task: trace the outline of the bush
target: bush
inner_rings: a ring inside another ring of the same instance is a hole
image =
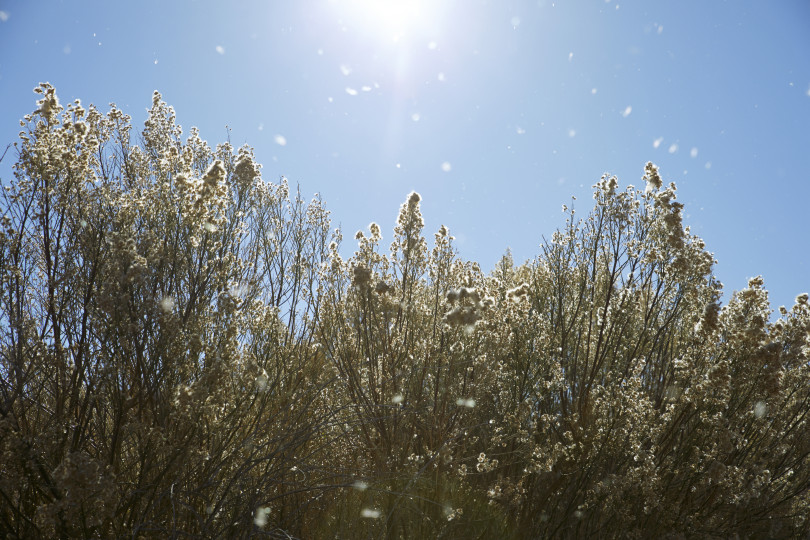
[[[23,121],[13,181],[5,187],[0,238],[0,479],[0,529],[5,537],[329,537],[454,538],[607,537],[793,537],[810,535],[809,521],[810,307],[805,293],[773,323],[762,278],[755,278],[721,308],[721,284],[712,276],[713,257],[683,223],[674,183],[665,186],[654,164],[646,164],[643,190],[619,190],[617,178],[605,176],[595,186],[595,208],[582,220],[569,208],[565,225],[544,242],[537,258],[517,266],[508,252],[489,275],[458,256],[444,225],[427,245],[417,192],[407,196],[387,251],[378,224],[356,234],[357,250],[348,260],[340,256],[341,231],[333,229],[321,200],[305,201],[282,180],[265,182],[250,147],[208,146],[194,128],[186,138],[158,92],[136,145],[132,141],[131,119],[113,105],[107,115],[77,102],[62,107],[51,85],[42,84],[38,109]]]

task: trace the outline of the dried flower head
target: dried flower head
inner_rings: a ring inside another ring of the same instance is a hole
[[[359,265],[353,266],[353,284],[358,287],[363,287],[368,286],[371,279],[371,270],[365,266]]]
[[[225,180],[226,171],[223,162],[220,160],[215,160],[206,172],[202,179],[205,185],[213,188]]]

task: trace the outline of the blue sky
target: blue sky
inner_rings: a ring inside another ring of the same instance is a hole
[[[810,176],[805,158],[810,151],[810,1],[661,1],[305,0],[280,2],[135,1],[35,2],[0,0],[0,145],[16,140],[19,118],[35,109],[33,89],[41,80],[54,84],[63,103],[77,98],[106,110],[113,101],[141,125],[155,89],[174,107],[185,130],[196,124],[212,146],[230,136],[234,145],[253,145],[268,181],[284,175],[306,195],[320,192],[346,236],[346,252],[353,250],[353,232],[377,220],[389,241],[399,205],[411,189],[421,192],[428,237],[443,223],[450,228],[461,256],[490,269],[509,246],[518,262],[537,255],[542,238],[564,223],[560,206],[576,196],[580,214],[591,206],[591,187],[605,171],[618,176],[621,184],[640,185],[645,161],[657,163],[665,181],[677,182],[686,220],[719,260],[716,272],[728,294],[745,286],[749,277],[762,274],[773,305],[791,305],[796,294],[810,289]],[[8,182],[13,155],[0,163],[0,178]]]

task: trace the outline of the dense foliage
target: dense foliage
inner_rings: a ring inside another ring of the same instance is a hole
[[[762,278],[754,278],[721,308],[721,286],[712,276],[713,257],[683,223],[674,183],[665,186],[654,164],[645,166],[645,189],[619,189],[617,178],[605,176],[595,185],[594,208],[584,219],[567,207],[565,225],[545,241],[537,258],[517,266],[507,253],[490,274],[457,256],[447,227],[425,239],[418,193],[406,197],[388,248],[377,223],[356,234],[357,250],[348,260],[340,256],[341,231],[333,229],[321,200],[306,201],[285,182],[263,181],[251,149],[223,143],[212,150],[193,128],[184,140],[172,110],[156,92],[144,129],[133,142],[131,119],[113,105],[107,115],[77,102],[61,106],[51,85],[42,84],[37,110],[23,120],[13,181],[4,182],[0,260],[0,531],[3,538],[328,537],[344,538],[793,537],[810,535],[810,306],[804,293],[773,322]]]

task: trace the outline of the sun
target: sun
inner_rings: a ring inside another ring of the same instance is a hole
[[[434,26],[438,13],[430,7],[436,3],[425,0],[332,0],[334,5],[350,25],[363,33],[381,40],[396,43],[423,33],[430,27]]]
[[[376,27],[383,37],[389,37],[394,41],[398,41],[418,24],[423,15],[423,7],[420,2],[412,0],[368,0],[355,2],[362,5],[361,9],[365,11],[366,24],[372,27]]]

